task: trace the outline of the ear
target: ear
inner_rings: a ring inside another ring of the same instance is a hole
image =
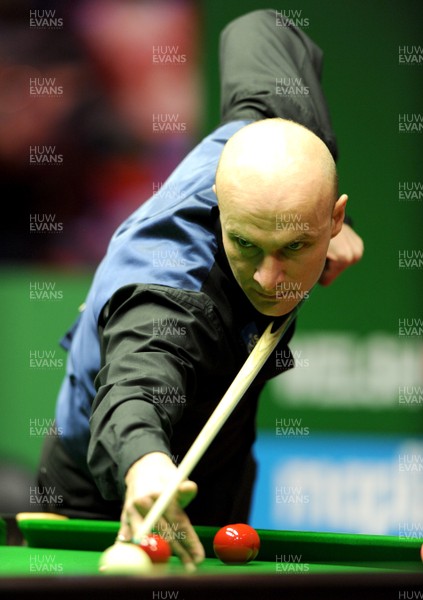
[[[342,194],[335,204],[333,209],[332,216],[332,223],[331,238],[336,236],[340,231],[342,227],[344,221],[345,215],[345,210],[346,204],[348,200],[348,196],[346,194]]]

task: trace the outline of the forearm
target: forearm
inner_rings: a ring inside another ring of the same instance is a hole
[[[91,437],[88,455],[88,464],[100,490],[106,498],[124,497],[126,473],[132,464],[149,452],[160,452],[171,456],[170,442],[174,424],[179,421],[188,404],[195,402],[197,385],[198,362],[205,361],[202,352],[218,339],[216,328],[201,310],[188,310],[164,291],[157,290],[153,303],[152,292],[134,291],[126,289],[119,292],[106,309],[100,331],[102,354],[102,367],[96,379],[97,394],[93,404],[90,424]],[[157,322],[177,323],[183,336],[177,336],[157,328]]]

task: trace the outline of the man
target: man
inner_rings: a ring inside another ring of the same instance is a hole
[[[272,319],[288,314],[318,281],[326,285],[362,255],[362,241],[344,221],[347,195],[338,196],[335,162],[336,145],[319,82],[321,52],[306,35],[294,27],[278,27],[273,10],[253,12],[233,21],[221,34],[222,125],[201,142],[176,169],[157,195],[140,208],[118,228],[96,273],[82,313],[65,341],[69,350],[67,372],[59,396],[56,419],[61,436],[46,440],[39,473],[39,486],[54,485],[63,498],[62,506],[49,508],[72,516],[121,519],[119,539],[134,540],[144,517],[246,359],[256,339]],[[190,523],[220,525],[235,521],[247,521],[255,470],[251,448],[254,442],[257,400],[265,382],[280,372],[271,356],[192,474],[193,481],[184,481],[158,526],[168,534],[175,551],[188,566],[202,561],[205,553]],[[277,94],[275,79],[293,77],[310,93],[291,97]],[[289,356],[288,342],[293,333],[293,326],[277,350]],[[293,365],[288,359],[285,370]]]

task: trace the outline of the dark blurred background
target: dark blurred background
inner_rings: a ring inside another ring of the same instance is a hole
[[[274,8],[304,30],[325,52],[323,83],[340,149],[339,170],[340,188],[350,196],[348,211],[366,246],[364,259],[327,289],[318,289],[301,315],[293,345],[298,368],[268,384],[262,397],[256,453],[261,465],[252,521],[258,527],[406,534],[414,528],[423,536],[422,430],[423,390],[422,227],[423,223],[422,128],[423,35],[421,3],[416,0],[378,0],[372,3],[301,0],[272,3],[249,0],[111,0],[41,1],[3,0],[0,5],[0,174],[2,206],[0,253],[2,340],[1,350],[2,384],[0,431],[0,512],[41,509],[30,494],[43,434],[50,427],[66,357],[57,344],[83,301],[95,269],[116,226],[141,203],[151,197],[187,152],[219,122],[218,40],[221,29],[233,18],[257,8]]]

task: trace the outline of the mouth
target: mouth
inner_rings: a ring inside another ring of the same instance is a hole
[[[254,291],[255,294],[261,298],[262,298],[268,301],[275,301],[277,300],[276,295],[275,293],[270,295],[261,293],[262,292]]]

